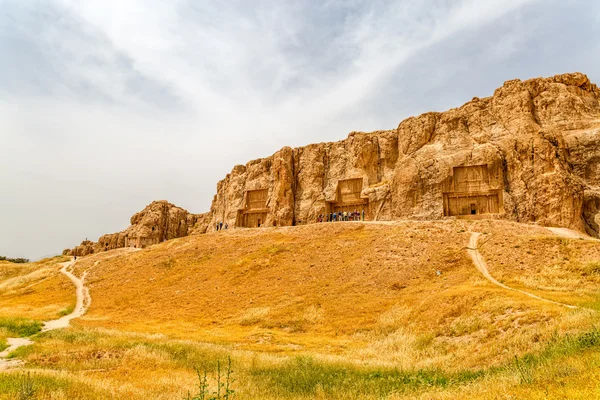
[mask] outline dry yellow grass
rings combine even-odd
[[[600,305],[597,290],[600,284],[600,241],[564,238],[553,234],[544,228],[515,224],[501,225],[488,222],[484,228],[489,234],[480,242],[481,251],[486,259],[490,273],[507,285],[523,289],[551,299],[581,306],[600,309]]]
[[[135,252],[125,249],[85,257],[77,263],[76,273],[86,272],[93,303],[87,314],[66,331],[43,335],[35,346],[22,352],[30,368],[57,380],[69,370],[72,398],[80,391],[93,398],[142,399],[179,398],[194,385],[194,366],[208,366],[213,377],[215,360],[232,355],[237,373],[236,391],[242,399],[377,398],[575,398],[597,391],[600,376],[585,368],[585,363],[600,364],[600,350],[594,346],[566,347],[562,343],[585,332],[592,332],[599,319],[596,310],[596,264],[600,258],[596,242],[560,238],[540,227],[497,221],[437,221],[384,224],[332,223],[286,228],[228,231],[178,239]],[[583,306],[575,310],[547,303],[493,285],[480,275],[465,252],[471,231],[485,232],[479,245],[493,276],[507,284],[550,298]],[[527,361],[527,379],[513,365],[515,356],[527,360],[526,354],[541,354],[539,361]],[[376,377],[387,375],[410,382],[397,388]],[[310,357],[316,365],[295,361],[295,356]]]
[[[70,280],[61,273],[59,263],[69,259],[64,257],[55,257],[31,263],[21,264],[15,264],[7,262],[0,262],[0,317],[21,317],[42,320],[56,319],[63,312],[74,305],[75,301],[74,287]]]
[[[82,326],[164,334],[170,337],[234,345],[243,349],[292,354],[315,353],[384,365],[452,368],[475,367],[504,362],[513,356],[533,349],[554,332],[574,332],[589,327],[580,320],[590,320],[585,310],[571,311],[495,287],[482,278],[474,268],[465,251],[471,230],[487,232],[492,239],[506,231],[509,239],[515,234],[528,235],[552,234],[540,228],[498,221],[439,221],[386,224],[338,223],[275,229],[237,230],[174,240],[133,254],[109,255],[105,253],[82,260],[78,265],[80,272],[89,268],[88,283],[93,301],[87,315],[76,323]]]

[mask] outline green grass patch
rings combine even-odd
[[[61,317],[69,315],[74,311],[75,305],[71,305],[62,310],[58,313],[59,317]]]
[[[544,350],[536,354],[530,353],[526,354],[521,357],[516,356],[512,365],[506,366],[502,369],[511,371],[519,377],[521,384],[534,384],[537,375],[543,375],[538,372],[544,365],[555,364],[561,364],[556,362],[558,360],[576,356],[588,351],[598,351],[600,348],[600,330],[594,327],[592,330],[575,335],[571,335],[567,334],[563,336],[554,335]]]
[[[21,337],[27,337],[35,334],[40,332],[44,323],[34,320],[22,318],[14,318],[4,317],[0,319],[0,328],[3,328],[11,334]]]
[[[303,396],[314,396],[318,394],[324,394],[332,398],[342,393],[353,393],[358,399],[362,396],[374,396],[385,397],[391,394],[437,387],[444,388],[454,385],[472,382],[484,375],[484,371],[462,371],[454,373],[448,373],[438,369],[422,369],[409,371],[394,369],[360,367],[346,364],[336,364],[317,361],[310,357],[297,357],[281,365],[270,367],[261,367],[253,368],[250,372],[256,382],[265,388],[275,392],[280,398]]]
[[[575,335],[554,335],[541,351],[516,357],[500,366],[479,369],[447,370],[432,368],[402,370],[396,368],[358,365],[350,363],[321,360],[306,356],[266,362],[257,359],[246,363],[234,358],[232,362],[236,380],[244,381],[257,393],[268,393],[275,398],[290,399],[326,398],[331,399],[360,398],[385,398],[394,394],[409,394],[419,392],[450,390],[482,380],[491,382],[500,377],[516,378],[517,385],[537,385],[548,379],[549,373],[555,374],[566,373],[567,367],[557,372],[549,372],[552,366],[564,365],[581,355],[600,351],[600,330],[595,328]],[[220,375],[218,360],[226,360],[229,355],[227,349],[216,346],[131,336],[112,335],[101,331],[81,329],[47,332],[39,336],[40,344],[17,349],[16,355],[26,361],[29,354],[37,353],[45,340],[60,341],[73,344],[73,351],[82,346],[77,360],[70,359],[56,364],[52,368],[75,371],[88,368],[117,367],[127,356],[127,349],[142,347],[149,350],[148,355],[160,353],[169,357],[158,357],[171,361],[163,367],[176,366],[192,371],[203,371],[199,377],[205,384],[207,374],[211,382]],[[96,354],[111,354],[110,360],[99,364],[95,359]],[[242,395],[245,389],[234,385],[238,395]],[[423,337],[423,346],[431,342],[432,337]],[[45,354],[51,356],[51,351]],[[57,348],[53,343],[52,349]]]
[[[0,338],[0,352],[4,351],[5,349],[9,347],[7,342],[5,338]]]

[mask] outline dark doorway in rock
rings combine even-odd
[[[471,214],[474,215],[477,213],[476,204],[472,203],[471,206]]]

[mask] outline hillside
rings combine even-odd
[[[576,313],[499,289],[484,280],[474,267],[465,250],[472,230],[488,233],[490,238],[482,247],[492,272],[504,281],[548,297],[580,304],[593,303],[598,277],[589,271],[589,260],[597,259],[600,250],[596,243],[558,238],[546,229],[503,222],[443,222],[408,222],[393,224],[340,223],[253,231],[233,231],[179,239],[124,257],[118,257],[96,264],[94,256],[78,264],[80,272],[92,267],[87,281],[94,301],[88,313],[79,323],[85,326],[116,328],[120,330],[159,333],[220,343],[235,343],[243,348],[282,352],[315,351],[363,360],[387,361],[406,366],[437,364],[450,368],[459,358],[462,365],[475,366],[505,359],[497,349],[511,349],[511,354],[530,349],[523,341],[534,334],[540,335],[540,324],[549,332],[566,323],[562,319],[573,319]],[[439,353],[422,354],[417,347],[406,346],[429,341],[439,347]],[[560,275],[542,274],[536,279],[530,271],[555,267],[565,271]],[[567,266],[556,265],[555,249],[559,254],[568,251],[571,257]]]
[[[31,263],[17,264],[0,261],[0,316],[20,317],[38,319],[49,319],[55,317],[74,303],[75,299],[71,284],[68,279],[58,273],[60,269],[59,262],[64,261],[63,257],[55,257]]]
[[[490,399],[500,392],[534,395],[550,389],[554,393],[583,393],[600,382],[589,376],[582,364],[600,358],[595,339],[582,351],[568,340],[595,334],[600,304],[597,292],[599,246],[595,240],[561,237],[543,227],[503,221],[444,221],[376,223],[346,222],[254,230],[231,230],[175,239],[137,251],[114,250],[84,257],[75,264],[78,276],[86,272],[92,303],[86,315],[74,321],[74,328],[40,335],[37,345],[19,351],[29,367],[44,371],[71,371],[73,377],[64,382],[74,399],[82,393],[117,393],[117,398],[179,398],[194,385],[194,366],[214,371],[216,360],[232,355],[238,379],[236,387],[241,398],[346,398],[351,393],[362,393],[364,398],[403,398],[425,389],[424,398],[453,398],[459,393]],[[475,268],[467,252],[472,231],[483,233],[478,247],[492,275],[506,285],[578,308],[542,301],[492,284]],[[554,370],[550,360],[574,367],[569,373]],[[523,379],[513,360],[520,359],[531,378]],[[388,377],[382,380],[366,377],[374,374]]]

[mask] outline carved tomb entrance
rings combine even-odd
[[[495,214],[503,212],[501,198],[501,189],[494,188],[498,182],[491,182],[487,165],[480,165],[476,166],[472,166],[454,167],[453,174],[452,191],[444,193],[444,215],[449,216],[461,216],[487,214]]]
[[[363,181],[362,177],[357,179],[340,180],[338,183],[336,195],[336,200],[330,203],[330,212],[333,213],[348,212],[348,213],[356,211],[362,214],[363,209],[367,215],[368,213],[368,199],[361,198],[361,196]]]
[[[262,226],[265,222],[268,213],[268,209],[266,203],[267,201],[268,189],[260,189],[258,190],[252,190],[246,192],[244,208],[238,211],[236,226],[241,227],[254,228]]]

